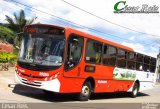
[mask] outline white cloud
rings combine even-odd
[[[22,9],[24,9],[24,7],[17,4],[15,4],[1,0],[0,1],[0,12],[1,10],[0,15],[0,23],[6,23],[5,17],[6,19],[5,15],[7,15],[11,17],[13,17],[13,13],[16,12],[17,12]]]
[[[0,0],[0,2],[1,8],[0,6],[1,10],[8,11],[11,13],[16,12],[20,10],[26,8],[23,6],[15,3],[4,1],[5,0]]]
[[[124,42],[121,44],[132,48],[136,51],[140,53],[145,53],[145,49],[143,45],[139,44],[130,43]]]
[[[119,27],[105,21],[99,19],[81,11],[65,3],[60,0],[22,0],[24,1],[18,0],[21,2],[34,8],[42,11],[51,14],[49,15],[36,11],[32,9],[28,16],[36,16],[38,17],[37,21],[43,23],[47,23],[64,25],[69,26],[69,25],[63,23],[55,19],[52,15],[54,15],[67,20],[86,26],[96,29],[96,30],[119,36],[119,37],[133,41],[132,43],[128,43],[126,40],[123,44],[125,44],[129,46],[132,46],[135,50],[146,53],[148,52],[145,47],[153,49],[151,45],[143,46],[147,43],[151,43],[156,40],[158,42],[160,39],[160,37],[151,36],[151,35],[142,34],[138,34],[135,32]],[[150,34],[160,35],[159,29],[160,27],[160,14],[117,14],[113,13],[114,5],[117,1],[111,0],[113,1],[101,0],[65,0],[68,2],[82,8],[83,9],[95,14],[96,15],[108,20],[112,22],[132,29]],[[0,19],[4,19],[4,14],[12,14],[12,13],[17,11],[21,8],[12,3],[7,3],[4,1],[0,1],[0,5],[1,5],[0,9],[2,9],[3,13],[0,13]],[[131,6],[140,6],[143,4],[153,5],[157,5],[160,6],[160,2],[156,0],[149,1],[143,0],[138,0],[130,1],[132,0],[128,1],[127,0],[127,4]],[[115,37],[110,36],[114,38],[110,38],[112,41],[121,42],[123,41]],[[88,29],[84,28],[80,28],[78,29],[86,32],[90,32]],[[157,52],[157,47],[155,51],[154,49],[152,54]],[[140,43],[134,44],[135,41]],[[95,33],[99,35],[100,37],[100,33]],[[21,7],[26,10],[23,6]],[[108,38],[103,36],[102,36],[104,38]]]
[[[134,41],[135,40],[135,36],[132,36],[128,39]]]
[[[159,31],[160,25],[159,14],[117,14],[113,13],[113,9],[114,5],[117,1],[112,1],[100,0],[102,1],[96,0],[81,0],[77,1],[73,0],[65,0],[83,9],[95,14],[96,15],[106,19],[117,24],[139,31],[146,32],[146,33],[160,35]],[[102,28],[104,30],[108,30],[112,32],[113,34],[116,33],[123,33],[121,34],[130,33],[135,33],[135,32],[127,30],[101,20],[88,14],[81,11],[65,3],[60,0],[53,0],[55,1],[49,0],[42,1],[36,0],[26,0],[22,2],[37,9],[39,9],[46,12],[60,17],[79,24],[87,26],[92,27]],[[133,6],[139,6],[142,4],[156,5],[160,5],[160,3],[156,0],[152,0],[152,2],[144,0],[135,0],[133,1],[127,1],[127,4]],[[50,15],[48,15],[40,13],[36,13],[37,16],[42,17],[46,17],[46,19],[51,19]]]
[[[135,52],[137,52],[148,55],[153,57],[157,57],[158,51],[158,49],[154,47],[152,47],[148,48],[142,45],[143,44],[140,44],[136,43],[138,44],[132,43],[122,42],[122,46],[123,45],[133,48]]]
[[[0,12],[0,23],[5,23],[8,22],[4,19],[6,19],[5,15],[7,15],[13,17],[13,15],[7,11],[2,11],[4,12]]]
[[[82,8],[83,9],[88,11],[117,24],[140,31],[145,32],[151,34],[155,34],[160,35],[159,31],[160,25],[160,19],[159,21],[160,14],[117,14],[113,13],[113,9],[114,5],[117,1],[112,1],[100,0],[102,1],[96,0],[81,0],[77,1],[73,0],[65,0],[73,4]],[[97,18],[83,12],[65,3],[60,0],[47,0],[43,1],[35,0],[25,0],[23,1],[19,1],[28,5],[46,12],[74,22],[84,25],[92,27],[97,27],[102,28],[107,30],[111,30],[114,35],[114,32],[121,33],[135,33],[132,31],[130,31],[111,24],[104,21],[100,20]],[[152,0],[152,2],[144,0],[135,0],[133,1],[127,1],[127,4],[133,6],[139,6],[142,4],[156,5],[160,5],[160,3],[156,0]],[[12,11],[15,11],[19,9],[17,5],[16,7],[13,3],[7,3],[8,7],[10,7],[12,7]],[[40,13],[36,13],[37,16],[42,17],[46,17],[47,20],[52,18],[48,15]],[[1,4],[2,4],[6,1],[3,2],[2,0]],[[7,7],[3,7],[4,9],[7,8]]]
[[[113,13],[113,8],[116,1],[112,1],[100,0],[102,1],[96,0],[82,0],[78,1],[72,0],[67,0],[67,1],[88,11],[108,20],[120,25],[133,29],[139,31],[145,32],[151,34],[155,34],[160,35],[159,30],[158,30],[160,27],[160,21],[158,20],[160,16],[160,14],[117,14]],[[84,15],[84,13],[82,14],[75,9],[70,12],[70,17],[74,17],[72,19],[72,21],[76,21],[83,24],[86,20],[87,18],[87,23],[94,24],[96,25],[94,26],[107,27],[109,28],[117,31],[118,32],[127,32],[125,33],[131,32],[131,31],[124,29],[118,27],[106,22],[97,20],[98,19],[94,17],[89,15]],[[152,2],[144,0],[135,0],[133,1],[127,1],[127,5],[128,4],[132,6],[136,5],[135,6],[143,4],[156,5],[160,5],[160,2],[156,1],[158,0],[152,0]],[[73,19],[74,18],[76,19]]]

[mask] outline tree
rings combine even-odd
[[[3,40],[9,42],[10,44],[14,44],[14,39],[16,35],[12,30],[4,26],[0,25],[0,40]]]
[[[16,33],[19,33],[23,31],[23,29],[26,25],[30,25],[30,24],[34,23],[34,22],[37,18],[38,17],[34,17],[32,18],[27,20],[25,15],[24,10],[19,10],[21,11],[17,14],[15,13],[13,14],[14,16],[13,20],[11,17],[10,17],[6,15],[5,14],[6,18],[7,23],[8,22],[7,26]],[[20,43],[20,42],[22,38],[21,37],[17,37],[15,38],[16,42],[16,46],[17,44],[19,47]]]
[[[8,27],[14,31],[18,33],[23,31],[23,28],[27,25],[29,25],[33,23],[37,18],[38,17],[34,17],[28,20],[26,18],[25,14],[23,10],[20,10],[19,14],[14,13],[13,16],[14,14],[14,19],[13,19],[10,17],[6,15],[6,20],[8,23]]]

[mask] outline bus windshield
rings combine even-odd
[[[59,66],[61,65],[63,60],[64,42],[64,35],[45,34],[38,33],[24,33],[22,40],[20,53],[19,54],[19,58],[18,60],[19,62],[28,63],[39,65],[48,66]]]

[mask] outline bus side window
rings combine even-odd
[[[66,53],[67,57],[66,55],[65,69],[67,70],[77,65],[80,61],[82,56],[83,48],[84,39],[81,37],[76,35],[73,35],[69,36],[67,47],[67,55]]]
[[[117,55],[117,66],[123,68],[127,67],[126,66],[126,56],[127,52],[125,50],[119,49],[118,48]]]
[[[86,48],[86,57],[85,58],[86,62],[98,64],[102,63],[101,62],[102,48],[102,44],[96,41],[88,39],[87,41]]]
[[[143,66],[144,62],[144,59],[142,54],[137,53],[136,60],[136,70],[142,71],[144,68],[144,64]]]
[[[136,64],[135,59],[136,56],[134,52],[128,52],[127,61],[127,68],[129,69],[133,69],[134,71],[136,66],[134,65]]]
[[[143,69],[144,71],[149,72],[150,70],[149,71],[150,58],[149,56],[144,56],[144,64]]]
[[[155,73],[156,65],[156,58],[151,58],[150,61],[150,71],[151,73]]]
[[[116,47],[110,46],[108,45],[107,47],[105,44],[103,54],[103,63],[104,65],[115,66],[116,64],[116,58],[117,52]]]

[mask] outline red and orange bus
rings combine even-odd
[[[24,85],[44,90],[45,92],[70,93],[78,93],[79,100],[88,100],[92,93],[113,92],[129,92],[132,97],[136,97],[138,92],[139,91],[151,88],[154,86],[155,76],[156,62],[156,58],[135,52],[133,49],[104,39],[70,28],[52,25],[40,24],[35,24],[33,25],[29,25],[24,28],[22,41],[20,49],[19,56],[16,67],[15,82]]]

